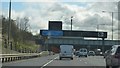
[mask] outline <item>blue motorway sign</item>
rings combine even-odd
[[[45,36],[63,36],[63,31],[59,31],[49,30],[42,30],[42,35]]]

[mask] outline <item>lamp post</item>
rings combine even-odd
[[[99,25],[97,25],[97,33],[99,29]],[[98,41],[98,38],[97,39]]]
[[[113,21],[113,14],[116,13],[120,13],[118,12],[113,12],[105,11],[101,11],[103,12],[107,12],[112,14],[111,19],[112,17],[112,31],[111,29],[112,33],[112,37],[111,35],[112,38],[111,38],[113,41],[113,24],[114,26]]]
[[[113,40],[113,12],[103,11],[101,12],[107,12],[112,14],[112,29],[111,32],[112,30],[112,35],[111,39]]]
[[[9,17],[8,30],[8,46],[9,44],[10,37],[11,25],[11,0],[10,0],[9,5]]]
[[[72,30],[72,22],[73,16],[71,16],[71,32]]]

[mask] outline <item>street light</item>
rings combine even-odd
[[[71,16],[71,32],[72,30],[72,22],[73,16]]]
[[[11,25],[11,0],[10,0],[9,5],[9,17],[8,30],[8,46],[9,44],[10,37]]]
[[[71,20],[70,24],[71,23],[70,29],[72,32],[72,28],[73,16],[71,16]],[[65,18],[64,21],[68,19],[66,18]],[[65,16],[60,17],[63,18]]]
[[[112,41],[113,39],[113,24],[114,26],[113,21],[113,13],[120,13],[118,12],[113,12],[105,11],[101,11],[103,12],[107,12],[112,14]]]

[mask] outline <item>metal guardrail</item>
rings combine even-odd
[[[30,58],[40,57],[40,56],[48,55],[47,53],[45,55],[44,52],[41,52],[42,53],[0,54],[0,61],[3,63],[5,62],[16,61],[16,60],[29,59]],[[44,54],[44,55],[43,54]]]

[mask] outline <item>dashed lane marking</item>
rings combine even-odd
[[[56,59],[58,58],[58,56],[56,57],[52,60],[51,60],[42,66],[41,68],[43,68],[52,62]]]

